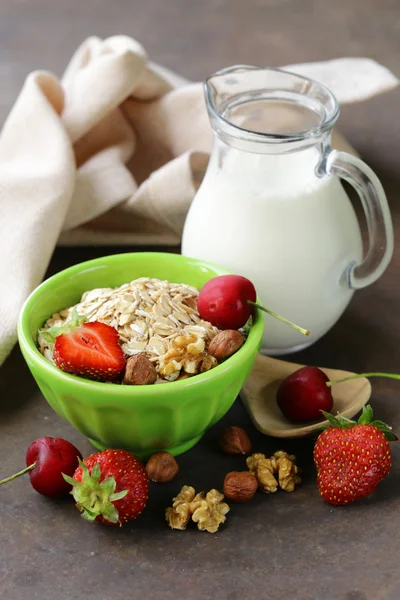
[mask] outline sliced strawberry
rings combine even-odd
[[[126,361],[123,351],[119,344],[119,337],[115,327],[96,321],[94,322],[87,322],[56,337],[53,358],[55,364],[63,371],[88,378],[104,381],[109,381],[115,379],[125,367]]]

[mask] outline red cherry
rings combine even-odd
[[[329,380],[326,374],[317,367],[307,366],[301,368],[290,375],[281,383],[277,393],[277,403],[280,409],[286,418],[295,422],[307,422],[322,418],[321,410],[328,412],[332,411],[333,401],[331,390],[326,384]]]
[[[254,307],[247,301],[256,302],[256,291],[254,285],[247,278],[237,275],[222,275],[209,280],[200,291],[197,303],[199,313],[202,319],[210,322],[220,329],[238,329],[244,325],[252,313]]]
[[[304,335],[308,335],[309,331],[300,327],[286,318],[256,303],[257,294],[254,285],[247,278],[237,275],[222,275],[209,280],[200,291],[197,302],[198,310],[201,317],[220,329],[238,329],[244,326],[251,315],[254,307],[267,313],[277,319],[293,328]]]
[[[32,442],[28,448],[26,455],[26,460],[27,468],[16,474],[1,481],[0,484],[6,483],[28,472],[29,474],[32,487],[39,493],[49,497],[53,497],[69,493],[71,490],[71,485],[64,480],[62,473],[72,476],[79,464],[78,457],[82,458],[81,454],[77,448],[69,442],[61,438],[41,437]]]

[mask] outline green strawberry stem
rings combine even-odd
[[[351,420],[339,414],[337,416],[322,410],[320,411],[328,422],[328,425],[322,425],[321,429],[327,429],[331,427],[337,427],[343,429],[351,428],[357,425],[370,425],[375,427],[381,431],[389,441],[397,441],[398,439],[396,435],[392,432],[392,428],[380,420],[373,420],[373,408],[369,405],[364,406],[361,415],[357,421]]]
[[[310,331],[300,327],[291,321],[269,309],[266,308],[253,301],[247,300],[248,304],[250,304],[255,307],[265,312],[280,321],[288,325],[305,336],[309,335]]]
[[[95,464],[90,472],[82,460],[78,456],[79,465],[82,469],[82,481],[80,482],[63,473],[62,475],[65,481],[73,486],[71,492],[74,498],[83,518],[91,522],[93,522],[99,515],[111,523],[120,523],[118,511],[113,503],[123,498],[128,494],[128,489],[116,493],[116,482],[113,477],[109,477],[100,482],[101,473],[100,464]]]
[[[358,423],[361,424],[370,424],[375,426],[382,431],[389,441],[395,441],[398,439],[396,435],[391,432],[391,427],[388,426],[380,421],[372,421],[372,410],[370,406],[365,406],[363,412]],[[331,387],[332,385],[360,378],[380,377],[392,379],[396,380],[400,380],[400,374],[396,374],[377,372],[357,374],[335,380],[326,382],[327,387]],[[341,423],[341,427],[344,423],[351,426],[354,423],[344,418],[337,417]],[[324,415],[329,421],[331,425],[333,424],[332,415],[328,416],[328,413],[323,413]]]
[[[86,316],[78,314],[76,307],[74,307],[72,311],[70,320],[62,325],[60,326],[53,326],[46,330],[42,329],[40,330],[40,334],[43,339],[50,345],[54,345],[56,338],[62,334],[67,333],[83,324],[83,323],[87,322]]]
[[[2,480],[0,480],[0,485],[7,483],[27,473],[32,470],[33,470],[36,465],[36,460],[34,463],[28,466],[19,472],[9,477]]]
[[[392,379],[400,380],[400,374],[395,374],[376,372],[372,372],[370,373],[366,373],[353,375],[343,378],[337,380],[329,381],[325,384],[329,387],[335,384],[360,378],[380,377]]]

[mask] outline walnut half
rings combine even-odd
[[[183,486],[179,494],[174,498],[172,507],[167,508],[165,514],[166,519],[172,529],[185,530],[190,519],[192,512],[190,505],[195,497],[195,489],[190,486]]]
[[[280,488],[285,491],[290,492],[294,491],[296,485],[301,484],[301,477],[299,476],[300,470],[296,463],[296,456],[287,454],[287,453],[281,450],[282,451],[275,452],[271,460],[275,466],[274,471],[278,473],[278,479]]]
[[[301,483],[301,479],[299,475],[300,471],[296,464],[296,457],[281,450],[277,452],[270,458],[266,458],[264,454],[257,453],[249,457],[246,462],[250,472],[254,474],[258,482],[259,488],[266,493],[272,493],[277,491],[278,485],[283,491],[293,492],[296,486]]]
[[[174,498],[172,507],[167,508],[165,513],[166,519],[172,529],[176,529],[185,530],[191,516],[193,521],[197,524],[198,529],[207,531],[211,533],[215,533],[221,524],[225,522],[227,514],[231,508],[223,502],[224,496],[218,490],[214,489],[210,490],[207,494],[201,492],[196,495],[193,487],[187,486],[183,486],[180,493]]]
[[[192,520],[197,523],[198,529],[207,531],[211,533],[218,531],[220,524],[223,524],[226,520],[226,515],[230,509],[229,505],[223,502],[224,496],[217,489],[212,489],[205,495],[198,495],[199,497],[194,511],[192,515]]]
[[[192,334],[188,336],[179,336],[172,340],[172,346],[164,355],[160,357],[160,364],[159,371],[161,376],[171,381],[175,380],[182,374],[192,375],[209,370],[217,365],[217,360],[208,354],[205,350],[205,340],[201,337]]]
[[[274,466],[269,458],[268,460],[265,455],[260,453],[256,453],[247,458],[246,463],[250,471],[257,479],[259,488],[266,493],[273,493],[277,491],[278,487],[278,482],[274,476]]]

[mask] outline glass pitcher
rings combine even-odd
[[[382,275],[393,254],[393,231],[390,213],[382,185],[371,169],[355,156],[332,149],[330,145],[332,128],[339,115],[338,102],[328,89],[314,81],[285,71],[248,66],[235,66],[216,73],[205,81],[206,104],[215,137],[207,172],[190,208],[184,228],[182,250],[185,255],[210,261],[251,279],[263,304],[310,331],[308,338],[266,315],[263,351],[277,355],[299,350],[313,343],[330,329],[342,314],[355,291],[372,283]],[[369,236],[369,244],[364,257],[360,228],[352,205],[339,179],[350,182],[359,195],[365,212]]]

